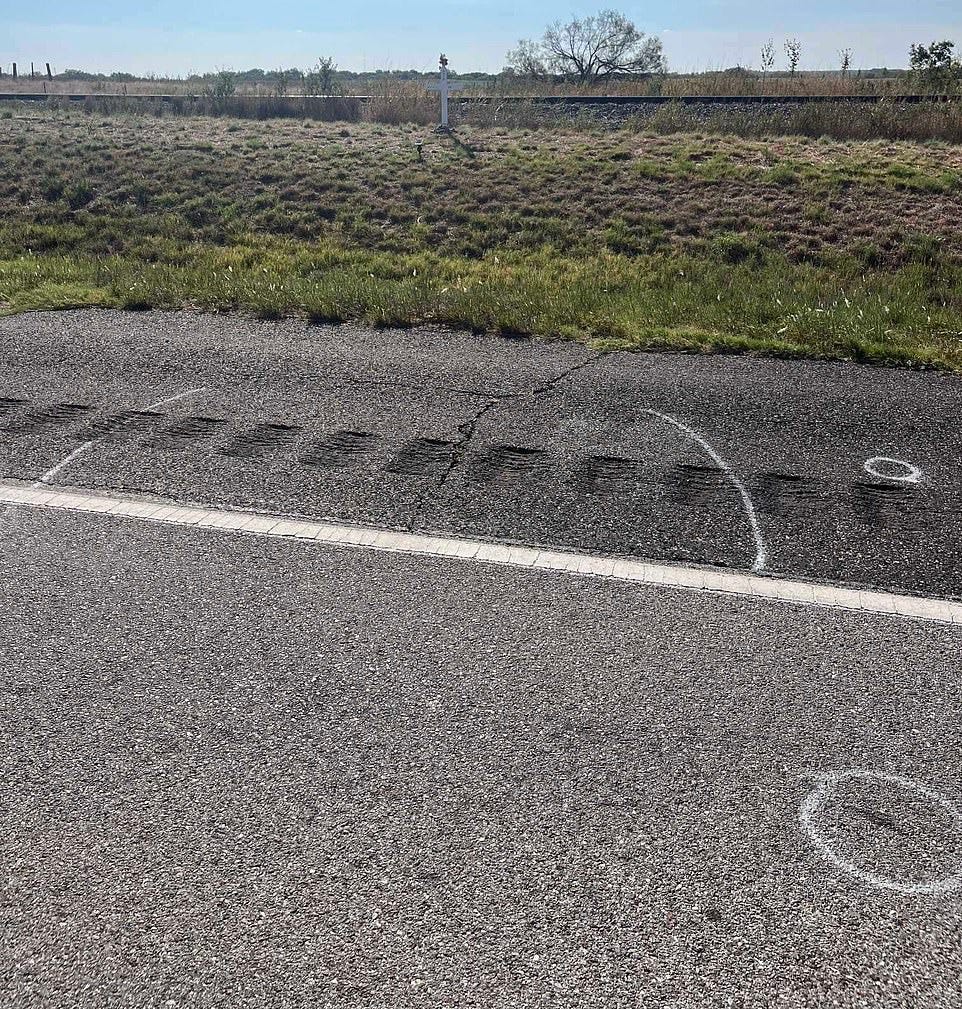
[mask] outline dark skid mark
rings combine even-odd
[[[400,474],[417,476],[434,475],[441,476],[451,466],[457,446],[455,442],[426,438],[417,438],[405,445],[386,467],[388,471]]]
[[[690,464],[676,464],[666,475],[671,500],[677,504],[704,507],[711,507],[728,500],[731,495],[730,486],[723,470],[716,467]]]
[[[68,425],[90,412],[92,408],[88,405],[69,403],[60,403],[32,412],[4,426],[5,430],[18,433],[29,433],[50,426],[61,426]]]
[[[759,510],[777,515],[790,516],[794,515],[809,516],[816,511],[826,496],[821,484],[812,477],[780,472],[766,472],[759,477],[757,498]]]
[[[301,429],[299,426],[268,422],[259,424],[234,438],[229,444],[219,450],[220,454],[237,458],[250,458],[261,457],[292,441]]]
[[[16,411],[26,405],[29,401],[25,399],[6,397],[0,397],[0,416]]]
[[[916,520],[919,514],[918,495],[913,485],[887,483],[883,484],[864,482],[856,482],[852,491],[852,504],[857,518],[867,524],[885,527],[896,526],[910,529],[918,524]]]
[[[307,466],[334,469],[343,469],[349,467],[358,461],[360,457],[371,451],[379,441],[379,436],[369,432],[349,430],[337,430],[330,433],[300,456],[299,462]]]
[[[197,441],[209,439],[225,426],[227,420],[202,416],[188,416],[178,420],[163,430],[151,436],[146,442],[148,446],[164,450],[178,450],[186,448]]]
[[[147,410],[127,410],[96,419],[80,435],[85,438],[110,441],[139,435],[153,427],[166,416],[164,413]]]
[[[500,445],[492,448],[484,455],[477,458],[473,468],[473,477],[485,482],[511,483],[522,477],[540,474],[546,468],[548,461],[548,453],[541,449],[509,445]]]
[[[866,820],[875,826],[881,827],[903,835],[908,833],[905,826],[884,810],[877,809],[859,802],[846,802],[843,806],[847,811]]]
[[[623,485],[630,482],[641,482],[644,464],[639,460],[614,456],[593,455],[588,457],[576,472],[576,484],[581,490],[591,493],[607,493],[623,489]]]

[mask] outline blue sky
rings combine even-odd
[[[320,55],[332,55],[342,68],[433,69],[441,48],[450,56],[452,69],[500,70],[505,53],[521,37],[537,36],[547,22],[613,5],[633,18],[641,29],[661,37],[672,70],[720,68],[736,64],[758,66],[758,48],[770,36],[780,48],[783,38],[796,35],[803,43],[803,67],[836,66],[838,49],[851,46],[855,66],[905,66],[909,43],[952,37],[962,50],[962,0],[920,0],[907,6],[903,0],[807,0],[675,0],[661,3],[605,2],[566,5],[538,0],[517,3],[510,0],[354,0],[348,3],[296,0],[275,5],[256,0],[146,0],[102,0],[85,3],[50,0],[33,8],[16,0],[0,0],[0,58],[6,67],[14,58],[22,65],[50,61],[56,70],[72,67],[103,71],[118,70],[178,74],[217,68],[307,66]]]

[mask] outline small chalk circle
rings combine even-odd
[[[882,456],[877,456],[869,459],[863,464],[863,469],[870,475],[877,479],[882,479],[902,483],[921,483],[922,476],[921,469],[913,464],[903,460]]]

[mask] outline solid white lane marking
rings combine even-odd
[[[864,470],[875,478],[905,483],[920,483],[922,476],[920,468],[907,461],[883,456],[869,458],[863,465]]]
[[[817,786],[804,798],[799,810],[799,822],[815,847],[824,858],[862,882],[875,887],[907,895],[917,895],[946,893],[962,888],[962,869],[952,875],[926,882],[908,883],[886,877],[861,868],[841,856],[819,830],[817,820],[824,807],[835,794],[841,783],[853,780],[882,783],[918,793],[943,810],[952,821],[956,830],[962,832],[962,813],[954,802],[946,796],[909,779],[879,771],[851,770],[818,773],[813,775]]]
[[[311,540],[331,545],[508,565],[695,591],[700,591],[897,617],[908,617],[962,626],[962,603],[950,600],[920,597],[749,574],[743,571],[677,566],[624,557],[616,558],[581,552],[458,538],[441,534],[419,533],[322,521],[313,518],[264,514],[98,492],[76,487],[31,486],[13,481],[0,481],[0,503],[4,505],[114,515],[145,521],[214,529],[229,535],[239,534]]]
[[[36,490],[53,484],[60,473],[103,439],[93,439],[84,442],[42,475],[31,487]],[[207,387],[196,387],[160,400],[147,406],[147,411],[167,405],[203,391]],[[5,533],[8,525],[6,508],[0,514],[0,534]]]
[[[82,444],[40,477],[33,487],[38,487],[53,483],[57,476],[74,461],[98,443],[102,439],[92,439]],[[149,405],[146,409],[153,410],[172,403],[202,391],[206,387],[199,387],[184,391],[175,395],[158,401]]]
[[[746,487],[733,471],[729,464],[723,459],[703,436],[674,417],[652,409],[646,409],[644,412],[654,416],[673,426],[699,445],[725,474],[740,495],[751,530],[755,547],[755,557],[752,567],[752,571],[763,571],[768,559],[768,551],[762,534],[754,505]]]

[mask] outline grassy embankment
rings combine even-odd
[[[0,119],[0,310],[8,312],[83,305],[244,309],[266,318],[297,313],[315,320],[363,319],[380,325],[436,322],[481,329],[589,340],[607,346],[724,350],[861,359],[962,369],[962,149],[943,144],[847,143],[793,139],[754,141],[702,136],[479,129],[462,133],[460,145],[412,127],[284,121],[91,117],[75,112]]]

